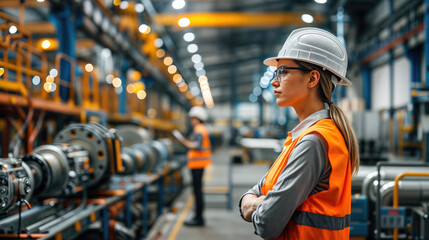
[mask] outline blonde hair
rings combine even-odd
[[[316,65],[305,62],[295,60],[298,66],[311,70],[317,70],[320,74],[319,86],[318,88],[319,96],[323,102],[330,104],[329,111],[330,117],[338,128],[343,136],[348,150],[351,163],[352,174],[354,175],[357,174],[359,167],[359,150],[357,141],[353,130],[346,116],[342,110],[337,106],[335,104],[331,104],[332,100],[332,94],[334,90],[335,86],[332,82],[331,77],[332,73],[324,70],[320,67]]]

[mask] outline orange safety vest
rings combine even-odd
[[[349,239],[351,204],[351,167],[349,154],[343,136],[331,119],[321,119],[303,132],[292,142],[291,133],[286,140],[282,152],[270,169],[265,178],[265,182],[260,191],[266,196],[276,183],[280,174],[286,165],[289,157],[296,144],[306,135],[312,133],[318,133],[325,139],[328,145],[328,158],[332,168],[329,180],[329,188],[309,196],[295,211],[281,235],[276,239],[325,239],[329,240],[338,239]]]
[[[203,135],[202,136],[202,144],[201,149],[192,149],[188,151],[187,156],[188,160],[187,165],[190,169],[199,169],[204,168],[211,163],[211,147],[208,130],[207,129],[204,124],[199,124],[194,127],[194,133]]]

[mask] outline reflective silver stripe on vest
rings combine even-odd
[[[330,230],[342,230],[350,226],[350,214],[343,217],[336,217],[313,213],[301,211],[296,211],[293,215],[293,220],[294,220],[296,224],[301,225]]]

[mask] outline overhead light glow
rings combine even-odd
[[[205,76],[200,76],[198,79],[199,83],[202,84],[205,82],[206,84],[208,80],[209,79]]]
[[[184,6],[185,8],[186,2],[183,0],[174,0],[172,3],[172,7],[175,9],[182,9]]]
[[[114,77],[112,74],[110,74],[106,76],[106,81],[108,84],[112,84]]]
[[[144,11],[144,7],[143,4],[139,3],[138,3],[136,4],[135,5],[135,11],[138,13],[142,13]]]
[[[159,58],[161,58],[165,56],[165,51],[162,49],[158,49],[156,52],[156,56]]]
[[[194,40],[195,39],[195,35],[191,32],[187,32],[189,33],[185,33],[183,37],[183,38],[186,42],[190,42]]]
[[[4,73],[5,72],[4,68],[0,67],[0,75],[1,77]]]
[[[170,65],[168,68],[168,72],[171,74],[172,74],[176,73],[177,69],[178,68],[174,65]]]
[[[119,6],[119,5],[121,2],[121,0],[114,0],[113,3],[113,5],[118,6]]]
[[[153,118],[155,118],[157,113],[155,109],[153,108],[149,108],[151,109],[148,109],[147,113],[148,117]]]
[[[33,86],[34,85],[39,85],[41,81],[40,77],[38,76],[34,76],[32,79]]]
[[[48,40],[44,40],[42,43],[42,47],[43,49],[47,49],[51,46],[51,42]]]
[[[314,0],[316,3],[323,4],[327,2],[327,0]]]
[[[204,69],[201,69],[196,71],[196,74],[199,78],[201,76],[205,76],[206,73]]]
[[[49,75],[53,77],[53,78],[57,77],[58,73],[58,71],[54,68],[52,68],[49,73]]]
[[[37,0],[37,2],[44,2],[46,0]]]
[[[162,46],[164,43],[162,39],[161,38],[157,38],[156,40],[155,38],[154,45],[158,48],[162,47]]]
[[[94,68],[92,64],[89,63],[85,65],[85,70],[88,72],[92,72]]]
[[[202,58],[201,55],[197,54],[194,54],[191,58],[192,62],[195,63],[201,62]]]
[[[253,94],[257,96],[261,95],[262,91],[263,90],[259,87],[255,87],[253,90]]]
[[[190,25],[190,20],[188,18],[184,17],[180,19],[179,18],[178,25],[178,26],[182,27],[186,27]]]
[[[260,79],[260,86],[261,88],[265,88],[269,86],[270,80],[268,77],[264,76]]]
[[[257,96],[252,93],[249,95],[249,101],[253,103],[256,103],[258,98]]]
[[[314,19],[312,15],[308,14],[303,14],[301,17],[302,21],[306,23],[312,23]]]
[[[198,62],[194,64],[194,66],[195,70],[199,70],[204,68],[204,64],[202,62]]]
[[[139,90],[137,93],[137,97],[141,100],[145,99],[147,95],[145,91],[143,90]]]
[[[181,81],[182,80],[182,76],[179,74],[175,74],[173,77],[173,81],[177,83]]]
[[[165,60],[163,61],[166,66],[170,66],[173,62],[173,59],[171,57],[167,57],[163,59]]]
[[[128,84],[126,89],[128,93],[134,93],[136,89],[135,85],[133,84]]]
[[[139,27],[139,32],[145,34],[146,34],[150,33],[151,29],[150,26],[149,26],[145,24],[141,24]]]
[[[110,56],[111,56],[111,50],[108,48],[103,48],[101,52],[102,57],[106,58]]]
[[[128,8],[129,6],[129,5],[128,1],[121,1],[119,6],[120,8],[120,9],[124,10]]]
[[[17,32],[17,27],[14,25],[12,25],[9,29],[9,33],[12,34],[18,33]]]
[[[54,78],[53,77],[49,75],[49,76],[46,77],[46,82],[49,83],[53,83],[54,82]]]
[[[116,88],[120,87],[122,83],[121,79],[116,77],[116,79],[115,77],[112,81],[112,85]]]
[[[117,94],[121,94],[123,90],[123,87],[121,86],[117,87],[115,87],[115,93]]]
[[[189,46],[188,44],[187,51],[190,53],[194,53],[198,51],[198,46],[195,44],[190,44]]]
[[[51,93],[51,86],[52,88],[51,83],[47,82],[43,85],[44,90],[49,93],[50,91]]]
[[[53,92],[56,90],[56,84],[54,83],[52,83],[50,84],[51,88],[50,86],[50,91]]]

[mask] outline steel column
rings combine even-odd
[[[160,176],[160,178],[158,180],[158,192],[159,196],[158,203],[158,217],[162,215],[163,213],[164,203],[165,205],[164,196],[165,195],[164,188],[164,176]]]
[[[82,17],[79,13],[74,16],[74,22],[72,15],[72,8],[71,4],[65,4],[60,4],[55,7],[51,8],[51,13],[49,17],[50,21],[56,26],[57,31],[57,35],[59,42],[59,47],[58,52],[63,53],[69,56],[70,58],[75,59],[76,32],[77,27],[81,25],[82,21]],[[71,65],[67,62],[61,61],[60,68],[61,66],[60,77],[63,81],[70,83],[71,81],[71,72],[77,70],[71,69]],[[60,93],[60,96],[63,102],[67,102],[70,96],[68,91],[66,87],[62,86],[57,86]]]
[[[371,105],[372,97],[371,99],[372,84],[371,77],[372,69],[367,65],[361,67],[362,74],[363,80],[363,97],[365,101],[365,108],[366,110],[370,110],[371,109]]]
[[[143,229],[142,238],[140,239],[144,239],[148,232],[148,217],[149,219],[148,210],[148,204],[149,200],[148,199],[149,195],[148,193],[149,189],[149,185],[148,184],[144,184],[142,191],[143,190],[142,204],[143,206],[142,221]]]
[[[425,39],[424,44],[425,64],[425,84],[426,88],[429,88],[429,0],[425,0],[424,2],[425,4],[424,23]]]

